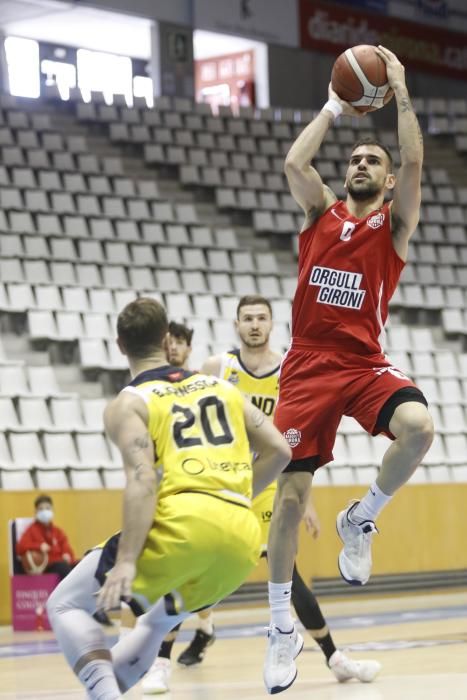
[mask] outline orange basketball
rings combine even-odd
[[[382,107],[391,99],[394,94],[388,83],[385,63],[376,52],[375,47],[371,45],[359,45],[348,49],[337,58],[332,69],[331,80],[332,87],[339,97],[354,106],[358,111],[365,112],[373,111]]]
[[[33,550],[28,550],[21,558],[22,565],[24,570],[27,574],[40,574],[44,571],[47,566],[48,562],[48,558],[47,554],[39,551]]]

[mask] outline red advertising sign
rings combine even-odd
[[[359,44],[383,45],[395,52],[404,65],[427,72],[449,74],[452,78],[467,79],[467,38],[464,34],[406,21],[394,17],[369,14],[315,0],[300,0],[300,44],[302,48],[330,52],[337,55],[347,48]]]

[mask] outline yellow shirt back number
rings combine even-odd
[[[189,407],[173,404],[172,409],[172,414],[181,416],[173,425],[173,437],[176,445],[179,449],[201,446],[203,442],[202,435],[210,445],[218,446],[231,443],[234,439],[226,415],[224,403],[217,396],[206,396],[197,401],[198,415]]]

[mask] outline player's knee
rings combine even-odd
[[[277,516],[278,514],[280,520],[286,524],[293,525],[298,524],[301,520],[303,516],[305,505],[299,493],[295,491],[288,491],[288,492],[281,494],[274,505],[274,511],[278,511]]]
[[[414,413],[405,420],[401,436],[402,440],[415,451],[425,454],[433,442],[434,434],[434,429],[433,422],[427,410],[421,410]]]

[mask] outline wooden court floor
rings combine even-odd
[[[455,591],[450,593],[362,599],[356,596],[337,602],[323,602],[323,610],[331,627],[336,644],[354,658],[374,658],[382,663],[382,672],[373,684],[361,684],[355,681],[339,685],[323,662],[324,658],[311,638],[307,637],[304,650],[297,660],[299,675],[294,685],[279,697],[305,700],[467,700],[467,591]],[[264,626],[267,622],[267,608],[244,609],[220,607],[216,613],[217,641],[208,651],[204,662],[196,668],[184,669],[174,666],[170,694],[159,696],[168,700],[255,700],[267,697],[262,681],[262,666],[265,648]],[[58,651],[52,633],[12,633],[11,628],[0,628],[0,700],[60,700],[68,698],[85,699],[85,694]],[[174,647],[174,659],[184,647],[194,627],[194,620],[186,623],[182,638]],[[145,698],[137,686],[125,696],[130,700]]]

